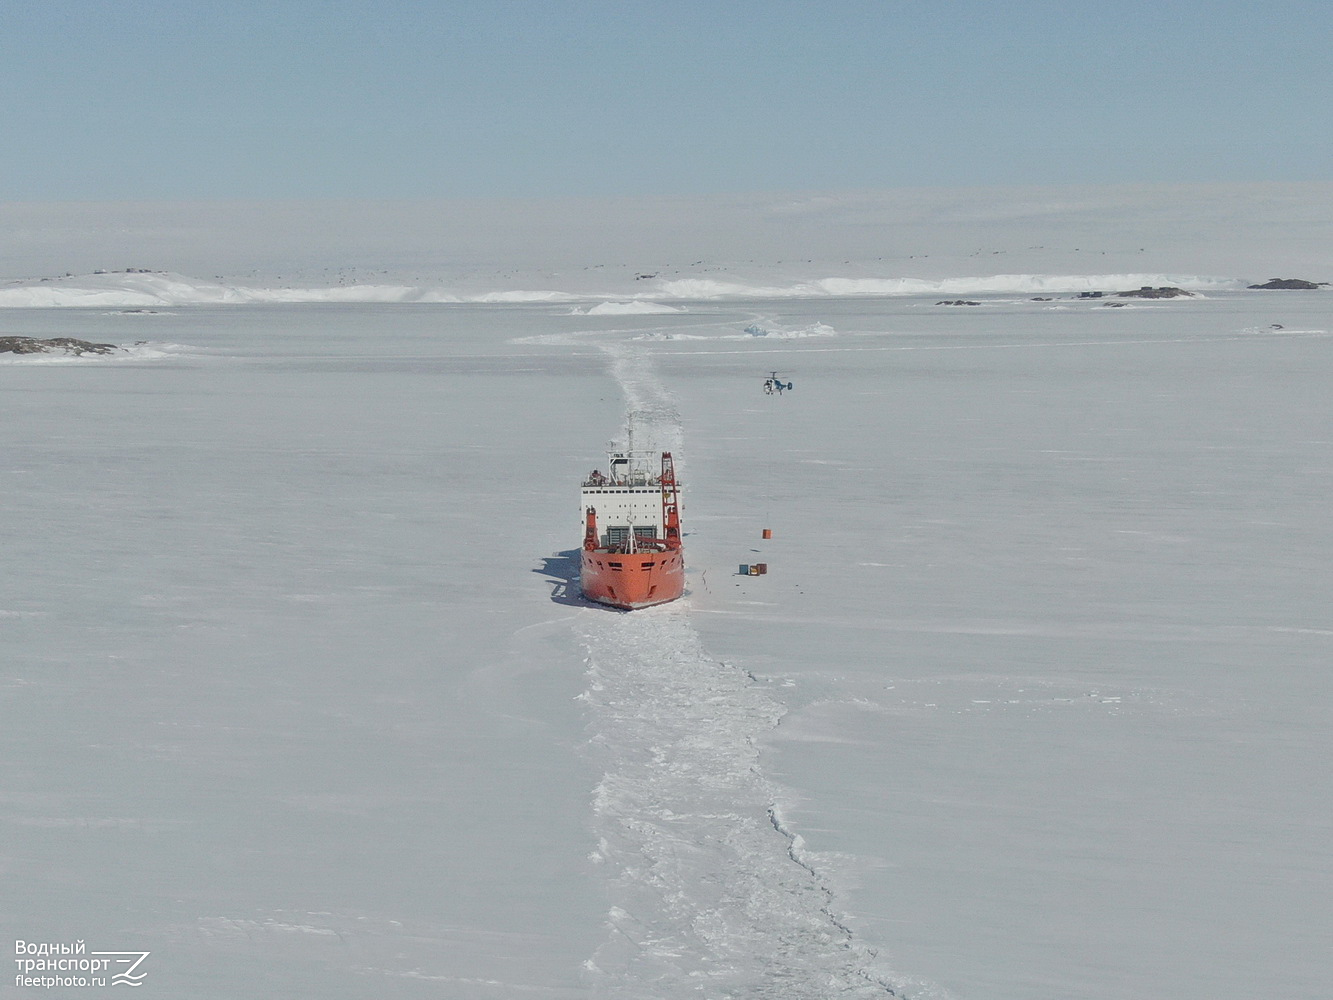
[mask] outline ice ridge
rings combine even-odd
[[[993,294],[1048,294],[1170,286],[1198,292],[1244,289],[1244,279],[1153,273],[1077,274],[1007,274],[929,279],[900,277],[827,277],[763,282],[742,278],[685,277],[655,280],[643,289],[496,288],[466,292],[444,279],[432,284],[382,283],[352,283],[333,286],[251,286],[194,278],[169,271],[131,271],[13,281],[0,287],[0,308],[104,307],[121,309],[203,305],[358,303],[473,303],[494,304],[593,303],[576,309],[589,315],[663,314],[680,310],[668,302],[833,297],[959,296]]]

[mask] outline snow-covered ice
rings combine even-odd
[[[620,283],[389,281],[370,292],[279,298],[276,283],[121,274],[0,285],[0,333],[127,344],[117,357],[4,359],[5,574],[1,575],[0,917],[12,938],[151,951],[144,987],[177,997],[902,997],[1012,1000],[1322,996],[1333,975],[1329,798],[1333,429],[1331,293],[1244,291],[1267,273],[1217,271],[1217,248],[1200,237],[1199,262],[1178,252],[1159,269],[961,270],[906,275],[926,285],[828,285],[832,277],[895,281],[839,264],[748,270],[740,293],[632,275]],[[673,450],[683,482],[689,595],[675,604],[626,615],[586,605],[576,594],[577,485],[634,413],[637,443]],[[1201,295],[1110,308],[1077,292],[1174,283]],[[937,307],[941,294],[981,299],[982,309]],[[772,370],[795,384],[779,397],[761,391]]]

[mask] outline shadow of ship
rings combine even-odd
[[[581,594],[580,577],[581,549],[570,549],[543,558],[541,567],[533,568],[533,572],[543,575],[552,586],[551,597],[552,602],[568,606],[583,607],[592,607],[596,604],[588,600]]]

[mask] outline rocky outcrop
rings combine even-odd
[[[1157,287],[1143,286],[1136,290],[1130,290],[1117,293],[1118,297],[1160,299],[1178,297],[1192,297],[1193,294],[1177,287],[1169,286]]]
[[[28,354],[47,353],[62,353],[74,355],[93,354],[110,354],[122,350],[119,346],[111,344],[99,344],[73,338],[60,337],[43,340],[29,337],[0,337],[0,353]]]
[[[1328,282],[1314,282],[1302,279],[1286,279],[1274,278],[1262,284],[1255,284],[1246,286],[1250,289],[1269,290],[1315,290],[1329,284]]]
[[[977,301],[958,299],[960,300],[946,300],[937,302],[936,305],[951,306],[978,306],[982,304]]]

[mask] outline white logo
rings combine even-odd
[[[98,951],[90,954],[109,956],[123,956],[115,958],[115,965],[127,965],[128,967],[114,975],[111,980],[111,985],[122,985],[139,986],[147,972],[141,972],[135,975],[134,970],[146,959],[150,952],[122,952]]]
[[[135,972],[149,955],[149,951],[88,951],[83,938],[76,941],[32,942],[17,938],[15,942],[16,987],[102,987],[108,985],[108,972],[111,985],[141,986],[146,972]]]

